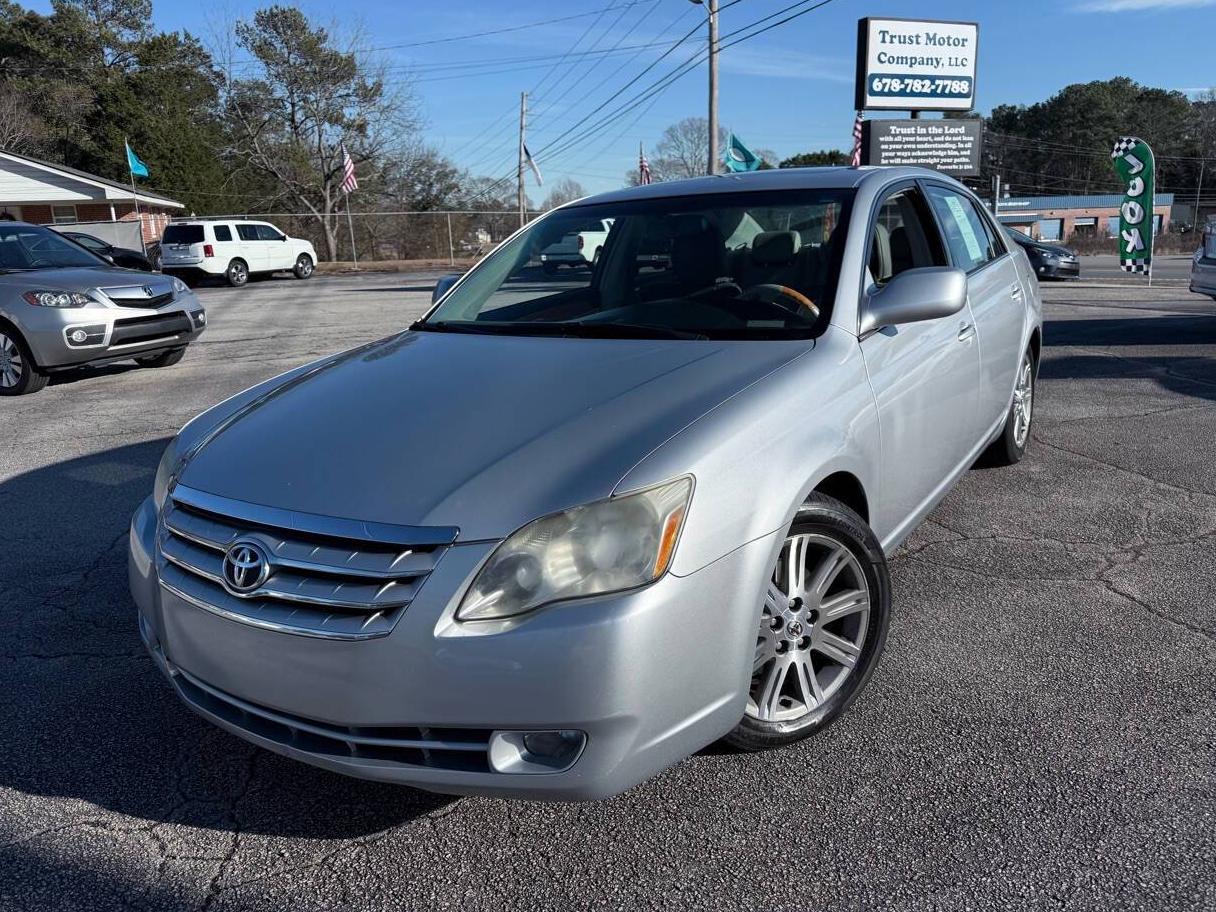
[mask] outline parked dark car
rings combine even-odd
[[[149,257],[142,252],[131,249],[117,247],[97,237],[81,232],[70,231],[61,233],[100,257],[110,261],[116,266],[148,272],[156,271],[156,266]]]
[[[1007,229],[1008,236],[1024,250],[1037,277],[1052,279],[1080,278],[1079,262],[1075,251],[1063,245],[1033,239],[1020,231]]]

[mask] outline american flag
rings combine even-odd
[[[851,167],[858,167],[861,165],[862,153],[863,129],[863,112],[859,110],[857,113],[853,128],[853,145],[851,161]]]
[[[359,188],[355,172],[354,164],[344,144],[342,147],[343,159],[343,179],[341,185],[341,190],[348,195]]]
[[[640,143],[639,148],[639,185],[648,185],[652,183],[652,176],[650,166],[645,156],[643,148]]]

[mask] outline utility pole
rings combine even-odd
[[[718,131],[718,0],[706,0],[708,11],[709,49],[709,82],[708,86],[709,104],[708,120],[709,124],[708,171],[711,175],[717,173],[719,164]]]
[[[1206,159],[1202,159],[1196,191],[1194,215],[1193,222],[1194,230],[1202,235],[1202,227],[1200,223],[1200,199],[1206,165]]]
[[[993,217],[999,221],[999,210],[1001,194],[1001,175],[998,173],[993,175]]]
[[[520,101],[519,140],[517,180],[518,207],[521,229],[526,223],[526,198],[524,178],[525,162],[525,142],[527,99],[527,92],[521,92]]]
[[[694,4],[706,6],[708,18],[708,56],[709,70],[708,97],[708,151],[707,174],[717,174],[719,162],[718,133],[718,22],[719,0],[689,0]]]

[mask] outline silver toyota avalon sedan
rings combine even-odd
[[[21,395],[42,390],[53,372],[73,367],[131,359],[146,367],[165,367],[179,362],[188,346],[205,329],[206,317],[202,304],[181,281],[168,276],[121,268],[46,227],[0,220],[0,396]]]
[[[520,231],[447,290],[426,317],[394,336],[296,369],[231,398],[189,422],[169,448],[130,529],[130,577],[144,643],[181,698],[205,718],[257,745],[337,772],[447,792],[574,800],[598,798],[622,791],[720,738],[744,751],[786,745],[813,734],[841,715],[867,685],[885,644],[892,599],[886,559],[977,459],[1013,464],[1027,449],[1041,336],[1041,302],[1027,261],[965,187],[927,170],[841,169],[779,170],[659,184],[597,196],[554,211]],[[539,253],[588,221],[612,222],[596,265],[548,275]]]

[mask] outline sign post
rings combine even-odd
[[[1122,137],[1113,147],[1111,157],[1115,168],[1126,188],[1120,211],[1119,244],[1121,269],[1128,272],[1146,274],[1151,287],[1152,257],[1154,238],[1155,159],[1151,147],[1138,137]]]

